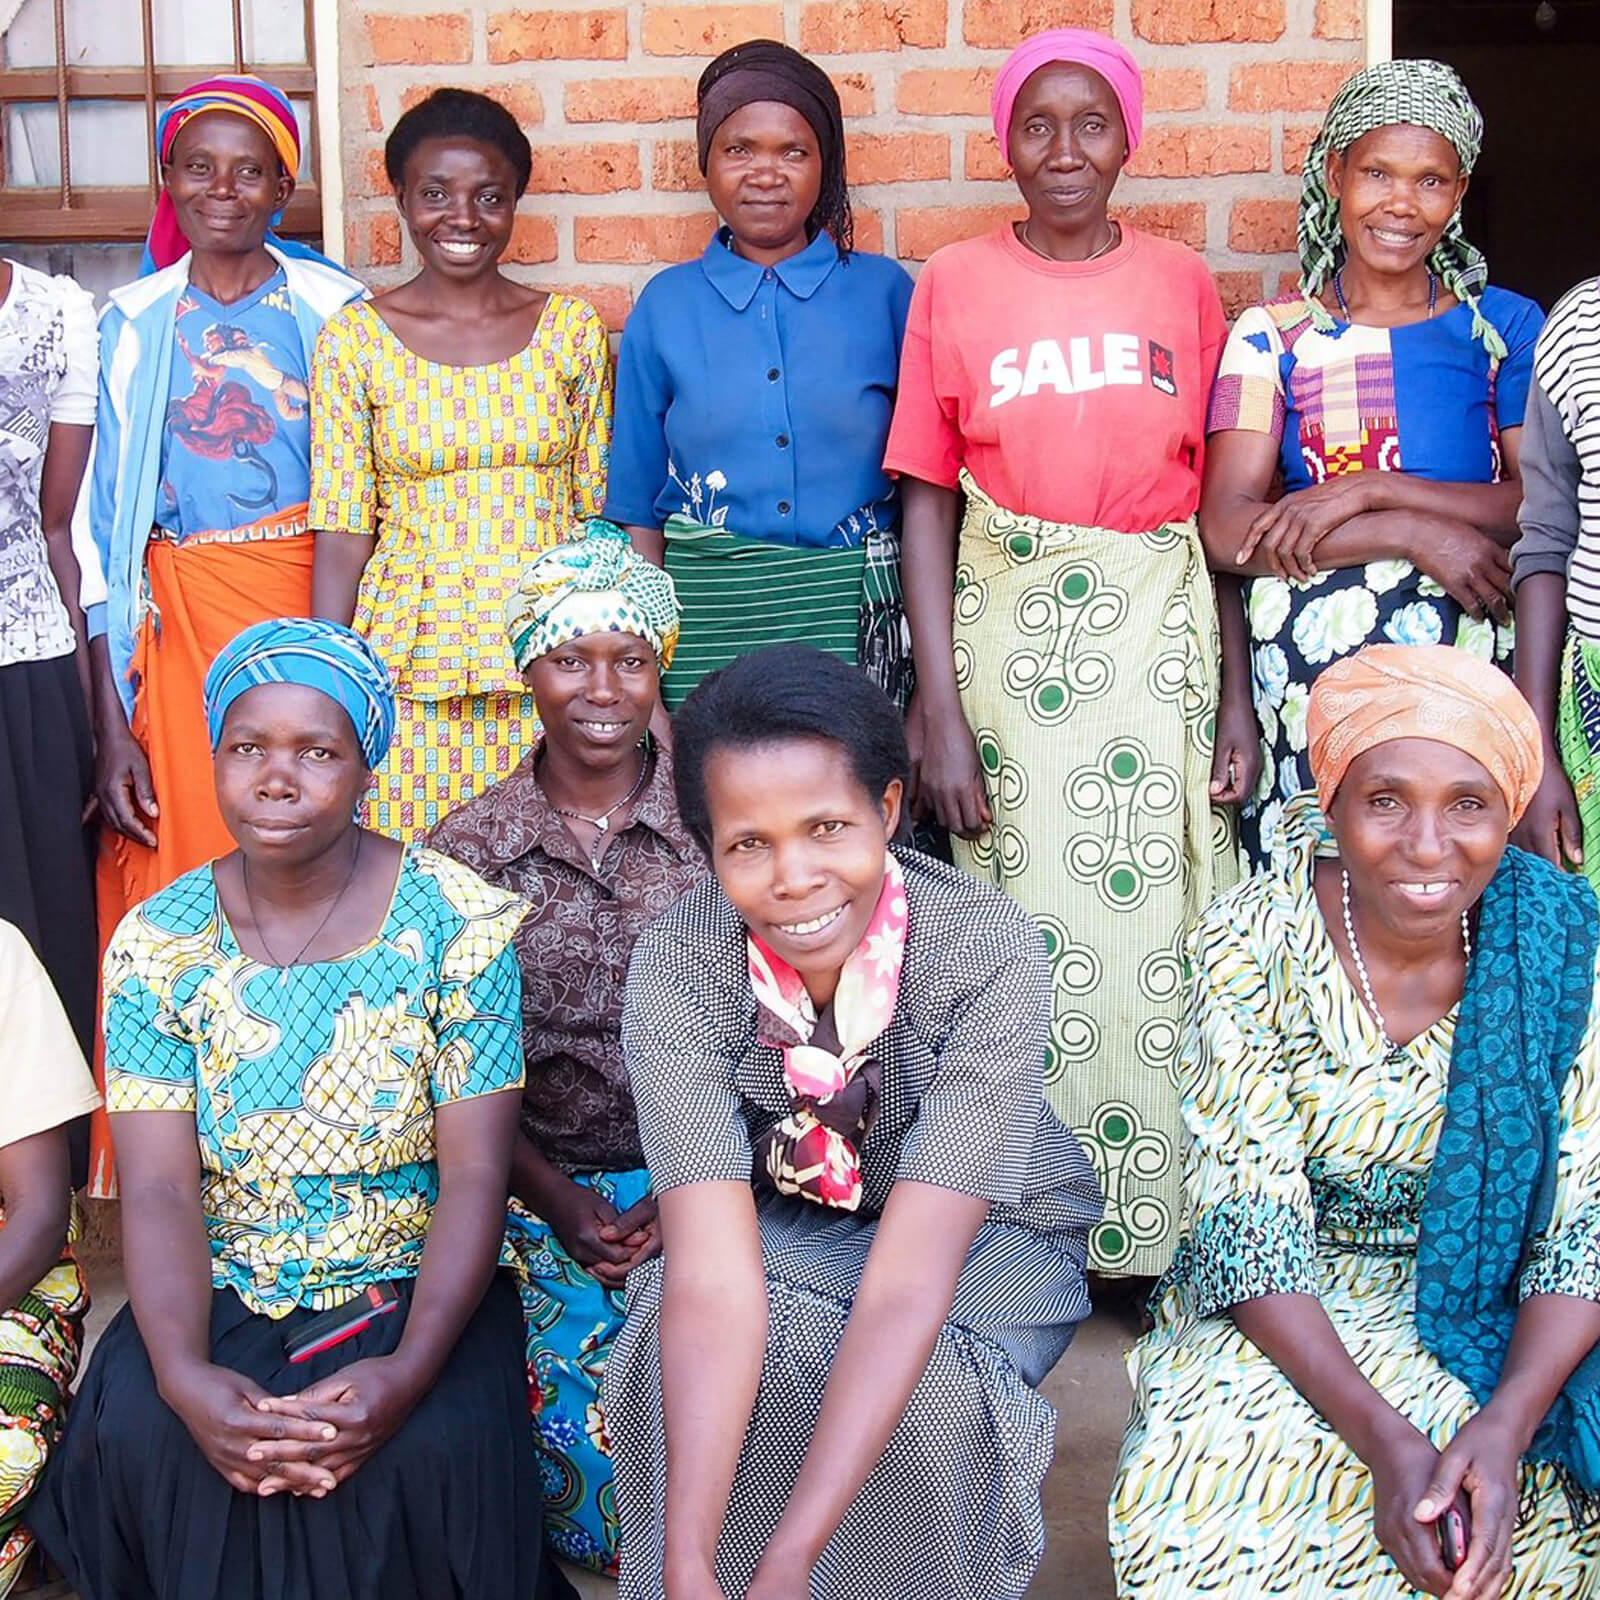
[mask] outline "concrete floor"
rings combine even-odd
[[[1140,1298],[1112,1286],[1097,1295],[1097,1309],[1041,1390],[1058,1411],[1057,1453],[1044,1487],[1044,1513],[1048,1543],[1041,1569],[1029,1592],[1029,1600],[1115,1600],[1107,1545],[1106,1504],[1130,1397],[1125,1360],[1138,1329]],[[94,1301],[88,1320],[85,1359],[99,1333],[126,1298],[115,1240],[115,1205],[90,1201],[80,1256]],[[575,1570],[569,1573],[585,1600],[615,1600],[615,1584]],[[65,1589],[53,1587],[29,1593],[29,1600],[71,1600]]]

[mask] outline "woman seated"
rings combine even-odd
[[[598,1401],[599,1380],[624,1313],[623,1284],[631,1268],[659,1253],[660,1233],[623,1060],[620,1029],[628,961],[641,930],[706,874],[703,858],[677,816],[670,755],[645,739],[679,632],[672,579],[631,549],[624,530],[596,518],[583,538],[552,548],[526,566],[507,610],[511,652],[543,716],[542,740],[511,775],[444,819],[428,842],[531,904],[514,942],[523,980],[523,1046],[527,1079],[512,1166],[508,1244],[515,1253],[526,1321],[529,1388],[545,1453],[545,1527],[548,1544],[565,1558],[615,1573],[618,1535],[609,1445]]]
[[[0,1078],[0,1598],[12,1592],[34,1541],[20,1523],[62,1426],[67,1390],[77,1369],[88,1297],[68,1244],[71,1201],[68,1127],[101,1103],[76,1038],[50,979],[19,928],[0,920],[0,1032],[9,1058]]]
[[[238,849],[162,890],[122,922],[108,951],[105,976],[108,1101],[117,1142],[130,1302],[100,1341],[32,1516],[36,1533],[85,1600],[444,1600],[524,1600],[542,1591],[538,1460],[526,1421],[520,1310],[513,1282],[495,1274],[522,1073],[516,1018],[521,984],[509,941],[525,908],[451,860],[362,830],[352,819],[393,734],[395,708],[385,669],[362,639],[336,623],[290,618],[245,629],[215,660],[204,683],[219,808]]]
[[[1400,1600],[1419,1591],[1456,1600],[1580,1600],[1600,1593],[1600,1017],[1592,1001],[1600,918],[1589,884],[1505,844],[1541,777],[1541,740],[1533,712],[1496,668],[1454,647],[1372,646],[1319,675],[1309,701],[1309,757],[1317,788],[1286,808],[1290,855],[1212,905],[1190,941],[1197,979],[1182,1068],[1188,1237],[1134,1358],[1136,1395],[1111,1507],[1119,1595],[1145,1600],[1224,1594]]]
[[[1083,1263],[1102,1199],[1082,1151],[1042,1099],[1049,1000],[1044,944],[1023,911],[993,887],[891,842],[900,831],[909,763],[901,718],[885,695],[850,665],[805,645],[756,651],[703,680],[675,720],[675,778],[681,814],[717,873],[644,931],[630,969],[622,1037],[646,1156],[659,1201],[664,1254],[630,1273],[627,1320],[608,1362],[601,1395],[616,1455],[623,1600],[817,1597],[829,1600],[995,1600],[1024,1592],[1043,1550],[1039,1487],[1053,1450],[1054,1412],[1035,1391],[1087,1312]]]

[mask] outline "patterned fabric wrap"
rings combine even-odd
[[[1408,125],[1431,130],[1447,140],[1457,152],[1463,174],[1470,176],[1481,149],[1484,128],[1482,115],[1456,71],[1443,63],[1425,58],[1378,61],[1349,79],[1333,98],[1322,127],[1305,157],[1297,231],[1301,271],[1300,288],[1316,325],[1326,331],[1335,324],[1316,296],[1342,264],[1346,250],[1339,217],[1339,203],[1327,187],[1327,155],[1341,154],[1367,133],[1389,126]],[[1504,358],[1507,348],[1497,329],[1480,313],[1478,298],[1489,279],[1485,256],[1466,239],[1458,210],[1428,260],[1451,294],[1474,311],[1473,333],[1492,357]]]
[[[1307,714],[1308,758],[1322,808],[1327,811],[1351,763],[1378,744],[1407,738],[1431,740],[1457,748],[1480,762],[1501,789],[1515,826],[1537,789],[1543,770],[1542,739],[1535,715],[1510,678],[1498,668],[1461,649],[1445,645],[1371,645],[1325,669],[1312,686]]]
[[[626,533],[614,523],[596,517],[589,519],[583,536],[557,545],[541,553],[523,569],[505,610],[508,637],[518,669],[565,643],[591,634],[609,632],[634,634],[651,644],[663,671],[669,667],[678,643],[680,610],[671,576],[635,552]]]
[[[857,1146],[873,1126],[879,1103],[879,1068],[865,1053],[890,1024],[898,995],[909,918],[902,870],[893,854],[887,855],[882,890],[862,942],[847,960],[833,1000],[819,1019],[800,975],[752,934],[748,939],[748,969],[759,1010],[757,1037],[762,1044],[781,1051],[792,1110],[761,1137],[757,1150],[760,1171],[776,1191],[847,1211],[856,1211],[862,1200],[862,1179]],[[820,1025],[838,1038],[837,1052],[812,1042]]]
[[[1572,979],[1593,971],[1600,934],[1600,910],[1588,882],[1510,846],[1481,901],[1479,931],[1460,1008],[1442,1128],[1421,1216],[1417,1258],[1417,1319],[1421,1342],[1485,1404],[1499,1381],[1517,1317],[1517,1286],[1530,1242],[1545,1232],[1552,1214],[1557,1177],[1563,1084],[1585,1035],[1593,985]],[[1600,1492],[1600,1350],[1592,1350],[1569,1379],[1535,1436],[1527,1456],[1564,1467],[1594,1514]]]
[[[157,161],[166,165],[178,132],[193,117],[207,113],[227,113],[239,116],[266,131],[284,168],[291,177],[299,172],[301,148],[298,124],[288,98],[278,89],[256,75],[219,75],[196,84],[176,97],[156,122]],[[164,189],[159,197],[144,249],[140,276],[146,276],[175,262],[191,249],[179,226],[172,203]],[[322,258],[304,246],[291,247],[291,253]],[[274,245],[285,249],[284,242],[268,234]],[[281,211],[272,217],[274,227],[281,219]]]
[[[1557,719],[1557,737],[1562,766],[1572,785],[1584,839],[1600,839],[1600,647],[1569,632],[1562,663]],[[1586,852],[1583,869],[1600,894],[1600,849]]]
[[[1143,83],[1137,63],[1123,45],[1103,34],[1082,28],[1058,28],[1041,31],[1026,39],[1011,52],[997,73],[991,96],[991,114],[1003,161],[1009,162],[1009,126],[1016,98],[1029,77],[1045,66],[1058,63],[1084,66],[1101,76],[1111,88],[1122,112],[1129,155],[1138,148],[1142,137]]]
[[[320,618],[290,617],[257,623],[239,633],[216,658],[205,676],[204,699],[212,750],[219,744],[227,711],[238,697],[250,689],[266,683],[288,683],[312,688],[331,698],[348,714],[370,769],[380,766],[393,738],[396,714],[395,699],[386,668],[365,640],[348,627]]]

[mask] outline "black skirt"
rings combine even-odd
[[[131,1308],[123,1307],[100,1341],[26,1521],[84,1600],[553,1600],[573,1593],[555,1567],[544,1566],[539,1468],[528,1410],[522,1313],[514,1285],[498,1274],[433,1387],[390,1440],[324,1500],[282,1494],[263,1499],[237,1493],[207,1462],[176,1415],[161,1400]],[[283,1341],[312,1314],[298,1311],[277,1322],[249,1311],[231,1290],[214,1292],[211,1315],[212,1359],[278,1394],[292,1393],[360,1359],[391,1354],[399,1343],[415,1285],[397,1282],[402,1307],[359,1335],[297,1367],[288,1365]]]

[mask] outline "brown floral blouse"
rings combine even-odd
[[[644,1165],[620,1037],[625,981],[635,939],[652,920],[707,874],[704,859],[676,813],[670,755],[658,749],[653,772],[628,825],[607,843],[599,874],[548,802],[535,775],[538,747],[506,778],[446,817],[432,831],[427,843],[470,867],[491,884],[513,890],[531,904],[514,940],[523,980],[523,1036],[527,1071],[521,1127],[551,1163],[567,1171],[628,1171]]]

